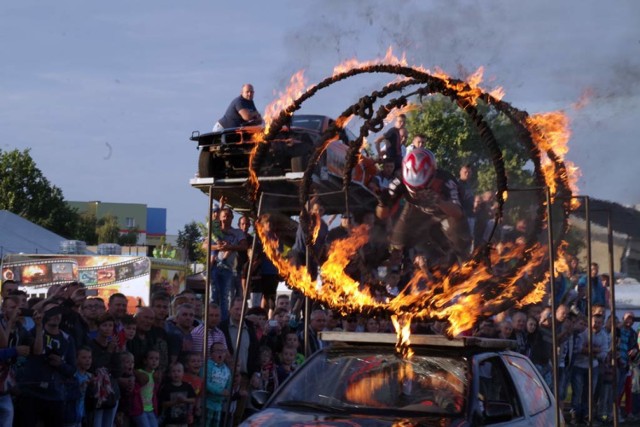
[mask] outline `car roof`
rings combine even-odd
[[[410,347],[415,348],[426,349],[430,348],[437,349],[441,349],[445,348],[453,352],[457,352],[467,354],[473,354],[494,351],[503,351],[514,350],[518,344],[513,340],[508,340],[477,337],[462,337],[450,338],[440,335],[423,335],[415,334],[410,336]],[[323,331],[319,333],[321,340],[335,344],[357,346],[364,345],[368,346],[375,345],[382,347],[395,347],[397,340],[397,335],[390,333],[367,333],[336,331]]]

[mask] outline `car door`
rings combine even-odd
[[[518,390],[504,361],[497,352],[475,356],[473,363],[473,372],[474,383],[471,391],[476,395],[472,396],[473,402],[471,415],[473,424],[496,426],[531,426],[531,419],[525,415],[521,394]]]
[[[545,382],[528,358],[518,354],[512,353],[505,353],[502,356],[520,395],[523,403],[525,415],[530,419],[532,425],[555,425],[555,401],[551,392],[546,385]]]

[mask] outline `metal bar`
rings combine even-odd
[[[247,304],[248,283],[250,282],[250,270],[244,287],[243,285],[242,306],[240,320],[238,327],[238,331],[234,353],[232,371],[232,382],[236,374],[240,350],[240,346],[242,341],[242,334],[245,321],[245,312]],[[225,411],[222,425],[231,425],[233,418],[230,414],[231,401],[230,396],[225,402]],[[252,251],[249,260],[249,270],[252,263],[255,250],[255,246],[257,242],[258,236],[257,233],[254,237],[252,244]],[[260,195],[258,206],[257,217],[259,218],[262,212],[263,192]],[[229,323],[231,326],[231,321]]]
[[[206,239],[207,245],[206,274],[204,300],[204,330],[202,356],[204,380],[206,385],[208,371],[207,367],[208,351],[208,335],[209,331],[208,326],[209,306],[211,295],[211,241],[213,198],[213,194],[212,187],[209,188],[208,207],[208,224],[207,231],[208,235]],[[203,393],[201,404],[203,405],[203,418],[207,420],[207,413],[205,393]]]
[[[613,409],[613,425],[617,427],[619,422],[617,407],[617,386],[618,364],[617,357],[615,355],[617,351],[615,338],[616,336],[616,327],[615,316],[616,312],[615,295],[614,261],[613,246],[613,237],[611,211],[608,209],[607,214],[608,250],[609,260],[610,287],[610,291],[611,339],[611,353],[613,356],[611,362],[613,366],[613,370],[614,374],[612,379]]]
[[[557,335],[556,330],[556,313],[555,290],[554,258],[553,239],[552,214],[551,197],[551,191],[547,187],[546,193],[548,236],[549,260],[550,288],[550,298],[552,315],[551,316],[552,348],[552,363],[553,389],[554,397],[556,402],[555,407],[555,425],[560,427],[560,403],[558,399],[559,394],[558,373]]]
[[[592,312],[592,281],[591,272],[592,254],[590,212],[590,200],[588,196],[584,196],[585,208],[586,233],[587,247],[587,262],[588,266],[587,281],[587,308],[588,340],[587,344],[589,365],[588,370],[588,414],[589,426],[592,422],[593,404],[593,361]]]

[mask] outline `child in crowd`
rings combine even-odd
[[[200,353],[191,352],[185,358],[185,373],[183,379],[183,381],[191,385],[194,390],[196,398],[194,406],[192,419],[190,420],[190,424],[200,425],[199,421],[202,411],[202,391],[204,386],[204,382],[200,375],[200,371],[202,367],[202,357]]]
[[[226,353],[226,349],[222,343],[214,342],[210,348],[210,357],[207,363],[206,394],[207,419],[205,425],[208,427],[217,427],[221,425],[224,400],[230,394],[231,382],[231,371],[224,361]]]
[[[295,349],[296,353],[294,362],[296,366],[300,366],[306,360],[303,354],[299,352],[300,348],[300,344],[299,339],[294,330],[285,334],[283,348],[291,348]]]
[[[261,346],[259,350],[260,354],[261,368],[260,372],[256,372],[253,376],[251,381],[251,385],[254,390],[264,390],[271,394],[278,387],[278,380],[275,365],[273,361],[273,352],[268,346]]]
[[[186,427],[190,421],[195,400],[195,392],[191,385],[183,381],[184,371],[183,365],[178,362],[171,365],[169,376],[170,380],[162,386],[158,398],[162,416],[162,425],[169,427]]]
[[[284,347],[280,356],[280,362],[276,367],[278,383],[280,384],[294,371],[297,366],[295,363],[296,355],[297,353],[295,348],[291,347]]]
[[[132,353],[126,352],[122,352],[120,356],[121,375],[118,379],[121,395],[116,418],[116,425],[119,427],[128,427],[130,424],[130,417],[132,409],[135,385],[134,362],[134,357]]]
[[[74,381],[70,387],[67,387],[67,396],[65,412],[65,427],[80,427],[85,414],[85,407],[84,403],[87,387],[92,376],[88,371],[92,363],[92,349],[86,346],[81,346],[76,353],[76,371],[74,375]]]
[[[119,352],[123,352],[127,350],[127,343],[132,340],[135,336],[137,327],[136,325],[136,321],[134,317],[130,315],[125,315],[122,319],[122,325],[123,323],[125,341],[123,346],[117,350]]]
[[[159,367],[160,355],[157,350],[150,350],[146,352],[143,362],[143,368],[135,371],[136,383],[134,390],[134,406],[132,409],[132,416],[136,426],[141,427],[158,427],[156,412],[157,404],[158,374],[155,370]]]

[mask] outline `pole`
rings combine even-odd
[[[610,287],[611,329],[611,353],[613,356],[611,362],[613,366],[613,370],[614,374],[612,379],[613,401],[613,425],[617,427],[619,422],[616,402],[618,398],[617,388],[618,362],[615,356],[617,348],[616,347],[616,327],[615,316],[616,312],[615,295],[614,259],[613,256],[613,243],[612,224],[611,211],[607,210],[607,215],[608,249],[609,261]]]
[[[587,314],[588,332],[587,336],[588,360],[589,364],[588,371],[588,408],[589,412],[588,416],[589,424],[590,426],[592,422],[593,406],[593,353],[592,330],[592,283],[591,270],[592,256],[590,210],[590,200],[588,196],[584,196],[585,208],[586,233],[587,249],[587,262],[588,266],[587,283]]]
[[[238,327],[238,331],[234,353],[232,371],[232,379],[234,379],[236,374],[240,350],[240,346],[242,342],[242,335],[245,319],[246,304],[250,278],[248,276],[242,291],[243,295],[242,298],[242,306],[240,320]],[[225,411],[223,415],[224,416],[222,426],[231,425],[233,418],[230,413],[231,400],[229,397],[225,402]],[[252,243],[252,250],[249,259],[249,273],[246,275],[250,276],[250,267],[252,264],[258,237],[257,233],[256,233]],[[259,218],[262,212],[263,192],[260,195],[258,206],[257,217]],[[231,326],[231,321],[229,323]]]
[[[550,189],[547,186],[546,193],[548,241],[549,259],[550,289],[551,315],[552,349],[552,363],[553,389],[554,397],[556,402],[555,407],[555,425],[560,427],[560,403],[558,399],[559,394],[558,373],[557,335],[556,330],[556,313],[555,290],[555,275],[554,266],[555,260],[553,244],[552,210]]]
[[[211,295],[211,240],[212,220],[213,198],[213,193],[212,186],[209,187],[208,204],[208,226],[207,231],[208,235],[206,241],[207,245],[206,272],[206,276],[204,294],[204,330],[202,356],[203,364],[203,371],[205,386],[207,379],[208,371],[207,367],[209,339],[209,329],[208,325],[209,315],[209,306]],[[203,415],[205,421],[207,418],[207,410],[204,395],[207,393],[203,393],[202,401]]]

